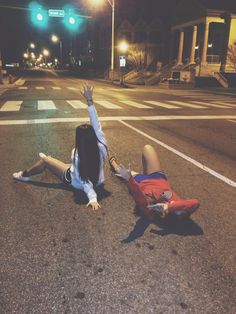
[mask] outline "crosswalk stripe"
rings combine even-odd
[[[205,109],[207,108],[203,106],[190,103],[183,102],[179,101],[168,101],[168,102],[182,106],[187,107],[201,109],[199,108],[203,109]]]
[[[21,86],[17,88],[20,90],[27,90],[29,88],[26,86]]]
[[[136,102],[127,100],[128,101],[119,101],[130,106],[132,106],[138,108],[140,108],[153,109],[149,106],[147,106]]]
[[[78,109],[86,109],[88,106],[86,104],[79,100],[66,100],[66,102],[70,104],[73,108]]]
[[[207,104],[203,102],[197,101],[191,101],[194,103],[202,105],[206,105],[210,107],[223,108],[232,108],[232,106],[228,105],[224,105],[216,103],[210,103],[208,102]]]
[[[0,110],[1,111],[19,111],[22,103],[24,101],[6,101],[5,103]]]
[[[79,90],[75,87],[67,87],[67,89],[75,91],[75,90]]]
[[[53,86],[52,89],[55,90],[61,90],[61,87],[55,86]]]
[[[49,100],[42,100],[38,101],[38,110],[55,110],[56,108],[56,107],[53,101]]]
[[[36,86],[35,88],[38,90],[45,90],[45,87],[41,86]]]
[[[235,102],[231,101],[233,103],[230,103],[230,101],[224,102],[217,101],[217,104],[219,104],[226,107],[233,108],[235,107]]]
[[[110,102],[101,100],[99,101],[97,101],[95,102],[102,106],[108,109],[121,109],[121,107]]]
[[[177,106],[176,106],[168,104],[155,101],[143,101],[146,103],[157,106],[163,107],[169,109],[181,109]]]

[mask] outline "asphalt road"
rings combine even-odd
[[[163,168],[176,192],[183,197],[197,197],[202,205],[189,222],[182,224],[175,220],[165,223],[159,221],[151,224],[134,212],[134,202],[124,186],[110,171],[107,163],[105,167],[105,189],[101,195],[101,210],[94,212],[86,208],[85,203],[78,194],[61,184],[54,176],[47,172],[34,178],[33,182],[28,183],[14,182],[11,177],[13,172],[21,170],[38,159],[38,153],[42,151],[66,162],[70,162],[70,153],[74,143],[74,129],[88,117],[80,91],[82,80],[48,71],[31,71],[8,90],[0,89],[1,210],[0,231],[0,313],[80,313],[118,314],[179,313],[220,313],[234,314],[236,310],[236,254],[235,250],[236,230],[235,194],[236,180],[236,97],[227,92],[214,92],[194,90],[163,90],[156,87],[136,87],[124,89],[98,80],[90,81],[95,86],[94,99],[111,150],[126,165],[131,164],[133,169],[141,172],[141,150],[146,143],[152,144],[158,150]]]

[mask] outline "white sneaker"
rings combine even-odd
[[[39,157],[43,159],[43,158],[47,157],[44,153],[40,152],[39,155]]]
[[[22,175],[23,173],[23,171],[21,171],[13,173],[13,179],[26,182],[29,181],[30,181],[30,177],[27,177]]]

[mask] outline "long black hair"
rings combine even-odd
[[[78,169],[81,179],[87,182],[90,180],[95,186],[99,179],[100,165],[100,156],[99,151],[98,140],[95,132],[93,128],[90,124],[84,124],[77,127],[76,130],[75,146],[74,161],[75,159],[75,155],[77,152],[79,161],[78,165]]]

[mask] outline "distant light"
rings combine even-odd
[[[119,48],[121,52],[126,52],[128,48],[128,46],[127,42],[123,41],[121,43],[120,41]]]
[[[208,44],[208,48],[212,48],[213,47],[213,43],[209,43],[211,44]]]
[[[52,41],[56,43],[56,42],[60,41],[59,40],[58,36],[54,35],[52,35],[51,38]]]
[[[43,15],[40,13],[39,12],[36,16],[37,20],[42,21],[43,19]]]
[[[43,50],[43,55],[45,56],[49,56],[50,52],[49,54],[49,51],[46,49]]]
[[[73,25],[76,23],[74,22],[76,22],[74,17],[70,17],[69,19],[69,23]]]
[[[34,43],[30,43],[30,48],[34,49],[35,48],[35,44]]]
[[[198,50],[199,48],[199,46],[195,46],[195,49]]]

